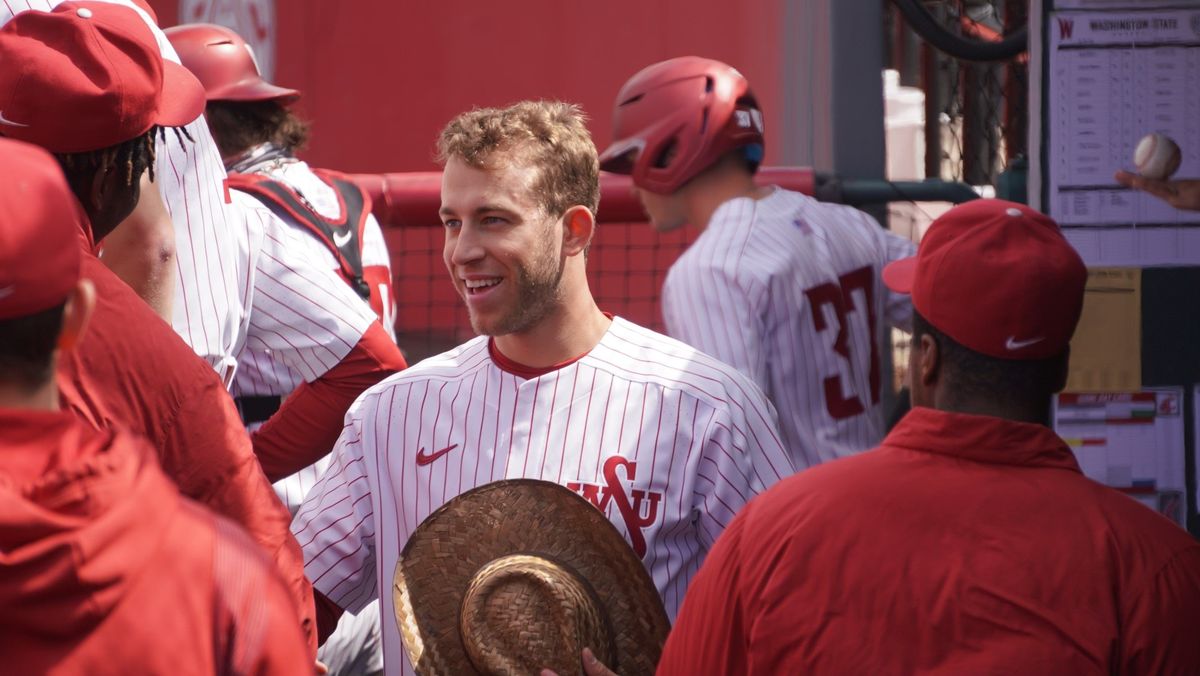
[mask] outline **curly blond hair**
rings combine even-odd
[[[583,205],[596,213],[599,201],[599,165],[597,151],[585,124],[585,116],[577,105],[554,101],[523,101],[504,108],[481,108],[460,114],[443,129],[438,141],[438,161],[444,165],[451,158],[458,158],[474,168],[487,168],[496,153],[510,153],[538,168],[539,175],[533,187],[540,203],[549,215],[559,216],[572,206]]]

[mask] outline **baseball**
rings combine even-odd
[[[1157,180],[1165,180],[1177,171],[1181,162],[1181,150],[1174,140],[1167,136],[1159,133],[1152,133],[1143,137],[1136,146],[1134,157],[1134,163],[1139,174],[1145,178]]]

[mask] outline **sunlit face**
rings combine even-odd
[[[682,207],[682,201],[673,195],[662,195],[635,187],[633,189],[645,212],[653,228],[659,232],[667,232],[681,227],[686,224],[686,216]]]
[[[493,336],[529,331],[550,314],[561,301],[560,287],[564,268],[563,233],[559,218],[546,214],[537,201],[532,189],[537,170],[522,162],[506,163],[501,155],[486,169],[474,168],[456,157],[448,160],[443,174],[440,215],[445,228],[444,260],[456,289],[466,304],[473,329],[479,334]]]

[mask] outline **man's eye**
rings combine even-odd
[[[506,222],[503,218],[496,216],[485,216],[481,221],[482,224],[489,225],[494,224],[498,224]]]
[[[444,226],[448,229],[455,229],[461,226],[461,221],[456,219],[449,219],[443,221]]]

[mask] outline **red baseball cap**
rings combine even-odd
[[[29,10],[16,15],[0,29],[0,85],[0,135],[32,142],[58,154],[100,150],[135,138],[156,126],[182,126],[198,118],[204,109],[204,92],[196,78],[180,65],[163,59],[154,36],[143,18],[131,8],[106,2],[64,2],[48,12]]]
[[[1026,206],[1002,200],[982,199],[956,206],[934,221],[921,242],[916,256],[892,262],[883,271],[883,282],[895,292],[911,294],[914,307],[931,325],[966,348],[997,358],[1019,360],[1043,359],[1059,355],[1067,348],[1081,314],[1087,271],[1083,261],[1052,219]]]
[[[80,234],[84,229],[85,214],[67,184],[57,160],[43,149],[18,141],[0,139],[0,320],[24,317],[50,308],[65,301],[80,278],[81,254]]]

